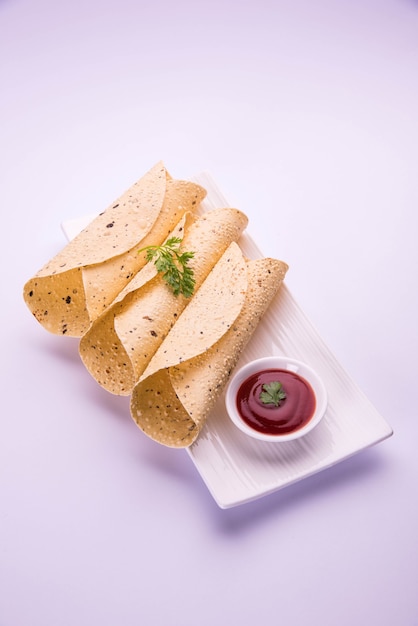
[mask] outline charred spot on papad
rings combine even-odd
[[[168,369],[164,369],[157,372],[147,379],[147,384],[141,388],[141,393],[132,404],[132,415],[137,424],[147,436],[160,443],[169,447],[188,447],[194,440],[197,432],[196,423],[186,411],[176,394],[170,382]]]

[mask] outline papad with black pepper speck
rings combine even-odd
[[[35,317],[44,328],[52,333],[80,337],[87,331],[93,321],[98,318],[142,267],[146,264],[146,252],[138,254],[138,249],[151,245],[160,245],[182,216],[188,211],[193,211],[205,197],[206,191],[200,186],[192,182],[172,179],[162,162],[156,165],[114,202],[77,236],[70,242],[32,278],[24,286],[24,300]]]
[[[244,259],[240,249],[236,244],[231,244],[161,345],[133,390],[131,401],[131,416],[147,436],[168,447],[188,447],[196,440],[216,401],[222,392],[239,357],[283,281],[288,268],[287,263],[271,258],[266,258],[248,261]]]
[[[157,271],[152,261],[140,270],[101,317],[96,320],[80,341],[79,352],[85,366],[98,383],[110,392],[119,395],[128,395],[145,370],[157,350],[186,307],[192,304],[194,297],[188,298],[180,294],[176,296]],[[181,250],[194,251],[194,256],[188,265],[194,270],[195,293],[231,243],[238,240],[247,225],[248,220],[244,213],[234,208],[220,208],[208,211],[199,217],[191,214],[186,214],[169,237],[175,236],[182,239]]]

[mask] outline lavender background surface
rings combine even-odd
[[[418,270],[417,234],[418,180],[418,2],[411,0],[232,0],[177,1],[89,0],[0,0],[0,193],[2,208],[1,266],[2,270],[0,488],[0,626],[91,626],[252,624],[298,626],[418,626],[417,368]],[[391,439],[332,468],[256,502],[225,511],[218,509],[185,452],[160,447],[142,435],[127,415],[127,403],[102,391],[80,366],[76,341],[51,336],[34,322],[21,298],[23,283],[66,243],[59,226],[62,220],[100,211],[161,158],[177,179],[208,170],[231,203],[249,214],[251,234],[265,253],[289,262],[288,286],[333,352],[396,432]]]

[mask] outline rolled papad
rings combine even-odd
[[[119,395],[129,395],[157,350],[186,307],[190,305],[194,297],[188,298],[180,294],[176,296],[157,271],[153,262],[149,262],[130,282],[101,317],[96,320],[81,339],[79,347],[80,356],[85,366],[98,383],[110,392]],[[212,209],[201,216],[186,214],[169,236],[176,236],[182,239],[181,250],[194,252],[194,256],[188,264],[193,269],[195,282],[195,293],[231,243],[238,240],[248,222],[247,217],[239,210],[232,208]]]
[[[185,212],[195,210],[207,193],[201,186],[191,182],[172,179],[161,161],[149,171],[70,242],[31,279],[24,286],[24,300],[35,317],[44,328],[52,333],[80,337],[87,331],[93,321],[98,318],[142,267],[146,264],[146,253],[138,254],[138,249],[151,245],[160,245]]]
[[[271,258],[245,260],[239,247],[233,242],[221,258],[163,342],[133,390],[130,405],[132,418],[147,436],[168,447],[188,447],[196,440],[215,403],[223,390],[240,355],[274,296],[282,283],[288,268],[287,263]]]

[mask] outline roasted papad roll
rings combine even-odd
[[[272,258],[245,260],[238,244],[232,243],[215,266],[158,349],[144,373],[133,389],[131,400],[131,416],[147,436],[164,445],[172,447],[188,447],[196,440],[212,408],[222,392],[239,357],[285,277],[288,267],[286,263]]]
[[[151,245],[160,245],[184,214],[195,209],[207,194],[201,186],[191,182],[173,179],[161,162],[148,172],[87,226],[80,234],[71,241],[31,279],[24,286],[24,300],[35,317],[45,329],[52,333],[80,337],[87,331],[93,321],[98,318],[142,267],[146,265],[146,253],[138,254],[138,249]]]
[[[181,294],[176,295],[157,270],[154,263],[150,261],[142,270],[138,272],[103,315],[99,317],[81,339],[79,347],[80,356],[85,366],[98,383],[111,393],[119,395],[129,395],[157,350],[186,307],[190,305],[195,295],[188,298]],[[230,244],[237,241],[246,227],[248,220],[244,213],[234,208],[221,208],[208,211],[200,216],[186,213],[169,236],[181,239],[181,249],[195,253],[189,264],[193,271],[195,283],[194,295]]]

